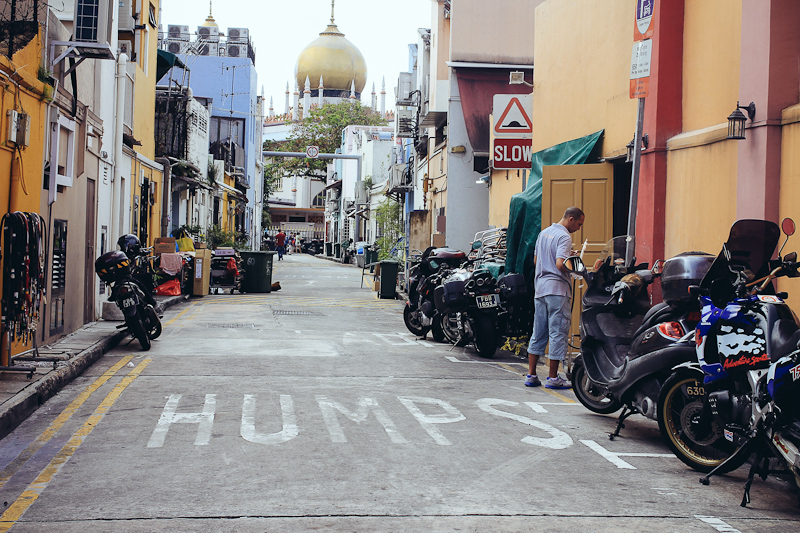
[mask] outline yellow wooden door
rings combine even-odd
[[[583,259],[588,269],[592,267],[606,243],[613,237],[613,165],[608,163],[599,164],[548,166],[543,167],[542,229],[559,221],[568,207],[577,206],[585,212],[585,221],[583,227],[572,235],[573,249],[579,252],[586,241],[586,248]],[[575,347],[579,346],[579,321],[581,309],[581,299],[585,288],[583,280],[576,280],[573,302],[572,322],[570,334],[571,344]]]

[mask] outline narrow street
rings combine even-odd
[[[312,529],[359,531],[610,531],[759,532],[800,530],[800,510],[790,484],[773,478],[754,481],[750,508],[739,508],[748,467],[716,479],[707,487],[662,445],[656,423],[639,416],[629,419],[618,440],[607,439],[616,417],[594,415],[578,404],[572,392],[523,387],[524,361],[504,351],[491,360],[481,359],[472,347],[461,348],[415,338],[404,328],[401,301],[381,300],[359,282],[362,270],[295,253],[275,265],[273,280],[281,282],[282,290],[268,294],[210,295],[170,308],[163,320],[165,330],[149,352],[140,352],[137,342],[118,346],[0,442],[0,500],[4,507],[0,531],[119,532],[158,531],[300,531]]]

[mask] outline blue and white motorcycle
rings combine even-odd
[[[739,220],[732,226],[729,238],[700,285],[689,288],[702,302],[701,320],[695,331],[697,361],[679,365],[663,387],[658,400],[658,421],[662,436],[673,453],[691,468],[708,474],[699,480],[707,486],[711,476],[736,470],[755,453],[741,506],[748,504],[750,487],[756,474],[765,479],[770,472],[771,459],[780,458],[785,467],[782,472],[791,474],[800,488],[800,322],[785,302],[787,293],[775,293],[773,280],[779,276],[798,277],[797,253],[771,259],[781,236],[777,223],[759,220]],[[782,225],[787,237],[795,232],[794,222],[787,218]]]

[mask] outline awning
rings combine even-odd
[[[521,70],[513,66],[503,65],[501,69],[494,65],[479,68],[475,68],[471,62],[469,67],[460,67],[458,63],[454,63],[462,107],[466,127],[470,143],[474,152],[488,155],[490,151],[489,140],[489,116],[493,111],[493,98],[495,94],[530,94],[532,89],[524,85],[509,85],[509,75],[512,70]],[[526,81],[532,82],[532,66],[529,70],[524,70]]]
[[[178,180],[183,181],[191,186],[192,185],[209,190],[213,189],[212,187],[200,180],[190,177],[179,175],[173,175],[170,177],[174,180]]]
[[[157,51],[157,73],[156,80],[159,80],[164,77],[169,70],[175,66],[177,66],[186,70],[189,70],[183,62],[174,54],[165,50],[159,49]]]
[[[430,111],[421,119],[420,124],[421,127],[437,127],[442,125],[446,122],[447,118],[447,113],[440,111]]]
[[[337,180],[330,184],[326,185],[323,189],[323,191],[324,191],[335,188],[341,188],[342,186],[342,180]]]

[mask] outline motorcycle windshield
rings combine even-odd
[[[781,233],[778,225],[774,222],[762,220],[740,220],[735,222],[731,228],[729,237],[720,253],[715,260],[701,283],[701,287],[708,288],[714,280],[722,278],[730,278],[730,270],[729,265],[742,265],[756,277],[763,274],[778,245]],[[730,262],[726,256],[726,249],[730,257]]]
[[[636,265],[638,258],[649,257],[649,248],[642,244],[636,242],[635,236],[625,235],[612,238],[607,242],[605,246],[601,251],[597,261],[595,263],[594,271],[597,271],[602,265],[630,268]]]

